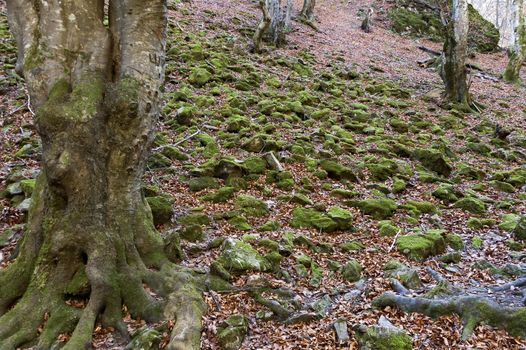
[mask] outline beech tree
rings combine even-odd
[[[255,31],[253,38],[253,50],[256,52],[260,52],[262,43],[265,37],[277,47],[281,46],[286,42],[285,37],[288,30],[289,31],[291,14],[293,6],[292,0],[287,0],[285,5],[282,5],[281,0],[259,0],[259,7],[263,16]]]
[[[151,211],[141,192],[141,182],[159,112],[164,71],[164,56],[166,29],[166,5],[164,0],[110,0],[106,10],[104,0],[84,1],[7,0],[9,22],[18,47],[18,71],[25,77],[35,114],[35,124],[42,141],[41,172],[36,183],[26,231],[21,242],[16,260],[0,272],[0,349],[7,350],[30,346],[43,350],[53,347],[59,334],[72,333],[64,349],[75,350],[88,348],[96,322],[115,328],[125,340],[128,336],[122,319],[123,304],[132,315],[153,323],[167,317],[176,319],[169,349],[199,349],[200,319],[204,306],[196,279],[189,273],[170,262],[163,249],[164,243],[152,224]],[[83,308],[70,306],[69,299],[88,300]],[[146,289],[155,291],[161,298],[153,298]],[[105,15],[109,18],[109,26],[104,25]]]
[[[308,21],[314,22],[314,10],[316,2],[316,0],[304,0],[304,3],[302,9],[300,13],[300,17],[301,17]]]
[[[524,4],[524,0],[513,0],[513,10],[511,20],[514,28],[511,40],[512,44],[508,51],[509,61],[503,76],[504,80],[509,82],[516,83],[520,81],[520,71],[526,57],[526,34]]]
[[[466,106],[469,106],[470,102],[467,79],[466,61],[469,24],[468,13],[468,5],[466,0],[451,0],[450,7],[446,5],[442,11],[442,17],[446,29],[446,33],[443,52],[444,52],[444,60],[441,72],[441,76],[445,86],[445,91],[446,95],[451,102]]]

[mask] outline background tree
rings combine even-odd
[[[520,81],[520,71],[526,57],[526,35],[524,5],[524,0],[513,0],[513,10],[511,18],[514,29],[512,37],[512,45],[508,50],[509,61],[502,78],[506,81],[515,83]]]
[[[466,0],[452,0],[450,6],[444,4],[442,10],[442,18],[445,25],[446,33],[443,52],[444,56],[443,66],[441,70],[441,76],[445,86],[445,91],[446,95],[451,102],[466,106],[469,106],[470,102],[467,79],[466,59],[467,53],[467,39],[469,27],[468,12],[468,5]]]
[[[253,39],[253,48],[255,52],[259,52],[263,41],[265,37],[276,46],[279,47],[285,44],[286,38],[285,39],[286,34],[290,28],[290,21],[293,5],[292,0],[287,0],[286,4],[282,6],[281,0],[259,0],[259,6],[263,16],[256,29]]]
[[[110,0],[107,15],[104,0],[39,1],[35,0],[7,0],[10,26],[18,44],[18,69],[24,74],[36,115],[35,123],[42,140],[42,170],[37,180],[27,227],[15,262],[0,272],[0,349],[10,350],[26,344],[36,344],[39,349],[49,349],[59,334],[71,332],[71,338],[63,349],[72,350],[85,349],[90,342],[97,320],[116,329],[126,339],[127,331],[122,319],[122,304],[126,305],[132,316],[153,322],[162,319],[164,303],[151,297],[144,285],[162,295],[173,292],[164,315],[177,318],[169,349],[190,349],[199,347],[200,316],[203,306],[200,293],[192,286],[192,276],[174,267],[163,252],[163,242],[153,226],[150,209],[141,192],[141,181],[158,117],[163,79],[166,20],[166,3],[161,0]],[[88,300],[82,309],[65,304],[68,299]],[[103,24],[105,16],[109,16],[109,28]]]

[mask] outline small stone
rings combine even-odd
[[[349,340],[349,336],[347,328],[347,321],[344,319],[337,319],[333,324],[334,332],[335,330],[336,341],[338,345],[342,345],[348,342]]]

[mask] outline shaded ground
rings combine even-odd
[[[260,16],[253,2],[196,0],[171,8],[168,62],[167,104],[146,182],[159,188],[152,191],[170,194],[174,199],[174,217],[158,227],[164,235],[174,229],[184,231],[184,218],[189,213],[203,213],[211,220],[202,226],[206,238],[181,243],[187,257],[180,263],[206,271],[222,250],[209,243],[225,237],[242,238],[263,254],[273,250],[265,237],[282,246],[287,233],[313,241],[313,247],[295,244],[286,255],[283,251],[276,272],[248,272],[231,278],[232,284],[239,287],[263,281],[295,291],[304,305],[328,295],[333,301],[327,316],[315,321],[285,326],[273,319],[265,320],[265,309],[245,292],[231,293],[206,292],[209,311],[204,321],[202,349],[217,349],[216,329],[221,321],[236,312],[248,316],[251,329],[243,345],[243,349],[341,349],[358,348],[351,328],[359,323],[374,325],[382,314],[413,337],[415,348],[448,349],[525,349],[526,343],[501,331],[480,325],[468,341],[460,342],[462,323],[456,316],[434,320],[418,314],[405,314],[394,308],[372,309],[370,301],[391,288],[383,266],[393,258],[417,270],[424,285],[412,291],[416,296],[437,285],[425,268],[432,267],[461,289],[482,288],[504,283],[524,274],[524,244],[511,241],[514,216],[508,214],[526,214],[525,136],[524,88],[474,77],[471,90],[475,99],[488,107],[482,113],[466,115],[444,109],[438,93],[443,88],[436,72],[419,68],[416,61],[427,56],[416,48],[421,45],[438,49],[436,43],[416,41],[389,32],[382,10],[383,2],[374,3],[379,14],[370,35],[359,31],[360,13],[370,5],[369,1],[346,2],[327,0],[316,10],[320,33],[294,22],[287,46],[258,56],[247,53],[250,36]],[[19,178],[33,178],[38,164],[38,147],[22,82],[12,75],[13,48],[5,30],[5,17],[1,17],[2,31],[1,141],[0,188],[15,180],[12,174],[21,171]],[[396,235],[380,236],[378,221],[350,204],[350,200],[390,198],[400,206],[389,219],[399,230],[399,236],[440,228],[442,235],[458,234],[463,243],[460,262],[447,264],[432,256],[422,261],[411,260],[395,247]],[[315,208],[321,213],[334,205],[352,212],[353,229],[327,233],[315,228],[295,228],[291,223],[295,207]],[[189,185],[226,156],[233,156],[245,166],[242,179],[215,179],[206,189],[190,192]],[[451,184],[463,197],[480,199],[486,207],[481,213],[472,213],[430,194],[441,184]],[[439,149],[453,169],[450,176],[435,175],[410,154],[419,147]],[[14,208],[22,198],[1,199],[0,237],[24,220],[22,212]],[[260,158],[270,149],[280,158],[286,175],[277,175],[268,168],[250,175],[246,173],[248,158]],[[248,194],[264,201],[270,212],[254,217],[232,212],[237,197]],[[355,290],[356,284],[345,280],[334,262],[344,264],[353,257],[363,266],[364,288],[353,295],[345,294]],[[318,162],[331,158],[351,168],[359,177],[354,181],[328,177]],[[496,77],[505,68],[505,53],[478,55],[472,61]],[[340,318],[347,320],[352,340],[338,348],[330,324]],[[20,234],[15,230],[2,245],[0,267],[8,263]],[[216,192],[218,186],[234,187],[235,193],[223,203],[212,203],[203,196]],[[505,142],[494,139],[493,132],[497,122],[514,131]],[[204,84],[187,81],[199,67],[211,72]],[[101,328],[96,348],[118,348]],[[302,255],[308,255],[320,270],[307,269],[306,276],[299,266]],[[249,226],[244,231],[226,219],[231,216],[243,217]],[[412,200],[432,202],[430,210],[418,210],[407,203]],[[504,303],[519,306],[520,298],[513,295],[496,296]],[[360,242],[362,249],[347,251],[340,246],[351,241]],[[248,146],[260,134],[266,135],[260,149]],[[276,224],[267,232],[261,226],[270,220]],[[395,192],[395,183],[402,181],[407,188]],[[375,172],[376,165],[387,166],[390,170]],[[321,273],[321,280],[313,284],[314,273]],[[130,320],[130,328],[136,328],[142,322]],[[165,152],[172,145],[178,156]],[[15,154],[25,145],[28,152]]]

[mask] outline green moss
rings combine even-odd
[[[449,184],[447,184],[441,183],[432,193],[432,195],[446,203],[453,203],[457,201],[458,201],[458,199],[462,197],[462,193],[460,191],[456,190],[454,186]]]
[[[413,234],[399,237],[396,242],[397,249],[414,260],[423,260],[432,255],[443,253],[446,247],[445,241],[442,235],[444,231],[438,230],[430,230],[423,234]]]
[[[450,233],[446,235],[446,243],[451,247],[456,250],[462,250],[464,247],[463,241],[461,236],[457,234],[451,233]]]
[[[329,177],[338,180],[344,180],[357,181],[357,176],[351,168],[342,165],[335,161],[329,160],[322,160],[320,163],[321,168],[326,171]]]
[[[231,187],[222,187],[213,193],[209,193],[201,198],[206,201],[210,201],[216,203],[220,203],[225,202],[234,197],[235,192],[236,192],[235,188]]]
[[[248,216],[263,216],[269,213],[269,209],[267,204],[263,201],[259,199],[249,195],[241,195],[236,198],[235,203],[235,209],[239,210]]]
[[[237,229],[244,231],[252,230],[252,226],[248,223],[247,219],[242,216],[235,216],[228,220],[228,223]]]
[[[386,219],[392,216],[394,212],[398,207],[396,203],[390,199],[385,198],[383,199],[370,199],[359,201],[350,201],[348,204],[352,206],[358,207],[363,213],[370,216],[375,219]]]
[[[197,192],[208,188],[215,189],[219,188],[219,185],[218,180],[212,177],[197,177],[199,178],[194,178],[190,179],[189,183],[189,187],[190,191],[195,192]]]
[[[314,209],[302,208],[295,208],[292,213],[292,219],[290,223],[291,226],[297,228],[315,228],[322,231],[329,232],[335,231],[338,227],[338,224],[322,212],[318,211]]]
[[[482,215],[487,212],[486,211],[486,206],[484,202],[477,198],[471,197],[466,197],[456,202],[454,205],[455,208],[459,208],[474,214]]]
[[[249,325],[248,320],[244,315],[236,314],[232,315],[218,325],[217,331],[217,335],[218,341],[222,349],[227,350],[236,350],[240,348],[246,335],[248,331]]]
[[[353,282],[360,280],[362,272],[362,267],[358,260],[352,259],[351,259],[343,266],[341,271],[342,275],[342,276],[346,281]]]
[[[423,166],[429,170],[433,171],[440,175],[446,176],[446,177],[450,175],[453,169],[452,167],[441,152],[435,149],[425,148],[418,148],[413,151],[412,158],[421,162]]]
[[[524,215],[518,220],[517,224],[513,230],[514,238],[519,241],[526,241],[526,215]]]
[[[270,268],[270,264],[249,244],[239,240],[228,238],[223,244],[223,250],[221,256],[216,261],[228,271],[236,273],[241,273],[247,271],[265,271]]]
[[[394,236],[400,232],[401,232],[401,229],[388,220],[384,220],[379,222],[378,225],[379,232],[381,236]]]
[[[200,87],[204,85],[210,81],[212,76],[210,72],[205,68],[199,67],[195,67],[192,71],[188,79],[190,80],[188,80],[191,84],[195,86]]]
[[[162,196],[148,197],[146,199],[151,209],[153,220],[155,225],[161,225],[169,223],[172,217],[173,213],[172,205],[175,201],[171,196],[167,195],[160,195]]]

